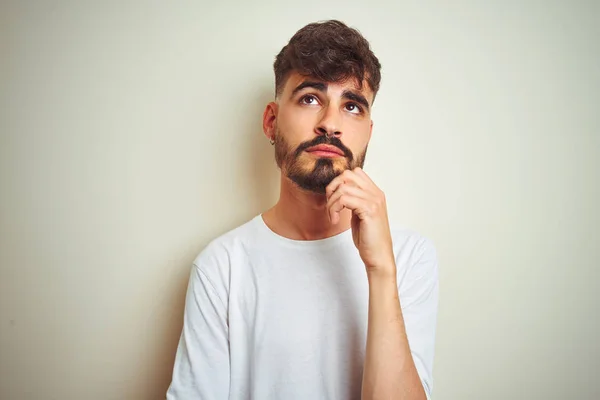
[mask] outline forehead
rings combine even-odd
[[[327,92],[333,94],[341,94],[345,91],[351,91],[359,93],[366,97],[369,101],[371,103],[373,99],[373,93],[365,79],[360,87],[356,78],[351,78],[345,81],[337,82],[330,82],[322,81],[316,78],[300,74],[294,71],[292,71],[286,81],[283,92],[285,96],[289,96],[294,90],[297,87],[302,83],[306,81],[313,81],[325,83],[328,87]]]

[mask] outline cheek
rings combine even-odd
[[[366,130],[363,123],[363,126],[357,127],[352,132],[354,133],[346,135],[345,143],[352,151],[355,155],[363,152],[367,146],[369,141],[370,124],[365,126],[367,126]]]
[[[314,113],[309,110],[297,109],[292,110],[291,106],[281,111],[279,117],[278,125],[285,135],[291,139],[289,140],[299,142],[306,140],[306,136],[308,136],[313,132],[316,121]]]

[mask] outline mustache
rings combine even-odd
[[[294,153],[294,158],[299,157],[302,152],[311,147],[324,144],[334,146],[341,150],[350,163],[353,159],[353,154],[350,149],[343,144],[339,138],[335,137],[328,137],[324,135],[320,135],[309,141],[301,143],[297,148]]]

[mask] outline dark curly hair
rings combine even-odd
[[[378,59],[371,50],[369,43],[358,30],[349,27],[341,21],[333,20],[308,24],[299,30],[295,34],[277,56],[274,65],[276,95],[280,95],[290,72],[295,71],[302,75],[313,77],[328,82],[341,82],[351,78],[356,78],[361,88],[364,78],[375,95],[378,91],[381,77],[381,65]]]

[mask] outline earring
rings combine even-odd
[[[269,141],[271,145],[274,145],[275,143],[275,141],[272,136]]]

